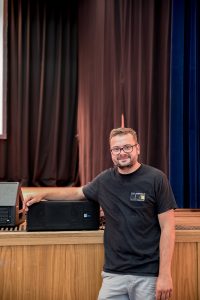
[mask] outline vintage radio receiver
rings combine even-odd
[[[18,225],[24,221],[25,219],[25,214],[23,210],[23,198],[19,182],[0,182],[0,227],[10,227]]]

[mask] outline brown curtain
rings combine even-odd
[[[77,2],[73,1],[9,0],[8,5],[8,89],[7,95],[8,107],[8,119],[7,141],[0,140],[0,180],[22,181],[22,185],[40,185],[47,186],[72,185],[77,181],[78,169],[78,157],[76,133],[77,129]]]
[[[23,185],[44,185],[48,186],[77,184],[79,169],[82,184],[88,182],[102,170],[112,165],[109,150],[108,140],[110,129],[121,126],[121,113],[125,114],[125,126],[133,127],[138,133],[141,150],[141,161],[160,168],[167,173],[168,169],[168,115],[170,16],[170,0],[83,0],[79,1],[17,0],[9,0],[8,5],[8,88],[7,96],[8,102],[8,140],[0,140],[0,180],[12,180],[21,181]],[[79,166],[76,134],[77,130],[77,107],[78,107]],[[79,75],[77,75],[77,31],[78,33],[78,53]],[[78,79],[78,103],[77,100],[77,77]],[[78,5],[79,12],[77,21]]]
[[[157,167],[168,173],[168,114],[169,92],[169,56],[170,34],[170,10],[171,2],[167,0],[142,0],[81,0],[79,4],[79,25],[78,29],[79,35],[79,69],[78,120],[80,172],[81,183],[84,184],[89,181],[102,170],[112,165],[110,158],[108,140],[110,129],[121,126],[121,114],[124,113],[126,127],[132,127],[138,132],[139,142],[141,146],[141,153],[140,160],[144,163]]]

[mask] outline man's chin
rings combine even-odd
[[[130,168],[134,165],[132,163],[126,164],[122,164],[118,163],[117,166],[119,169],[122,169]]]

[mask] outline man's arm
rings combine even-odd
[[[175,227],[174,214],[174,210],[169,210],[169,211],[159,214],[158,217],[161,229],[160,246],[160,258],[159,273],[157,281],[156,292],[156,300],[160,300],[164,299],[166,300],[170,298],[172,294],[173,284],[172,285],[171,269],[171,265],[174,248],[175,240]]]
[[[44,199],[49,200],[69,200],[71,199],[76,200],[80,200],[85,198],[82,188],[82,187],[66,187],[61,188],[54,188],[45,192],[36,193],[26,196],[23,203],[23,210],[24,208],[27,212],[28,211],[28,207],[35,203],[39,202]]]

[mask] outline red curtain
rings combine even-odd
[[[148,1],[128,0],[124,1],[108,0],[90,0],[79,2],[79,25],[78,29],[79,37],[79,70],[78,119],[80,171],[81,182],[84,184],[89,181],[101,171],[111,165],[108,140],[110,129],[121,126],[121,114],[124,113],[126,127],[133,127],[138,133],[139,142],[141,146],[141,155],[140,159],[143,163],[147,163],[159,168],[168,174],[168,144],[169,68],[170,22],[170,1]]]
[[[112,166],[109,149],[108,139],[110,130],[121,125],[121,114],[124,113],[125,126],[133,127],[138,133],[141,152],[140,160],[168,172],[168,128],[169,84],[170,0],[152,1],[140,0],[112,0],[50,1],[10,0],[8,4],[8,111],[8,139],[0,142],[0,179],[21,181],[23,185],[36,185],[47,186],[80,184],[76,181],[80,173],[81,184],[85,184],[105,168]],[[78,154],[77,141],[79,142],[79,159]]]
[[[76,183],[78,174],[78,154],[76,134],[77,130],[77,1],[57,1],[39,0],[33,1],[21,0],[17,1],[11,0],[8,4],[8,92],[7,96],[8,108],[7,122],[8,120],[7,140],[0,140],[0,181],[20,181],[22,185],[39,186],[71,185]]]

